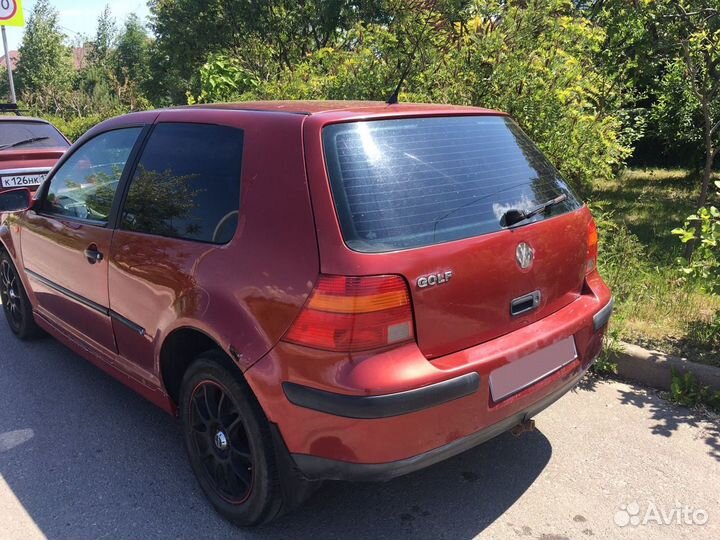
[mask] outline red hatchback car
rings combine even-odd
[[[34,190],[40,185],[49,171],[70,146],[69,141],[50,123],[40,119],[18,116],[0,116],[0,193],[9,189],[20,187],[28,187]]]
[[[470,107],[342,102],[277,102],[193,107],[132,114],[104,122],[83,136],[67,153],[32,200],[25,189],[0,194],[1,286],[3,307],[14,334],[29,339],[40,327],[156,404],[181,418],[190,462],[204,492],[222,515],[243,526],[265,522],[302,501],[320,480],[386,480],[438,462],[525,422],[574,387],[598,354],[612,307],[611,295],[597,271],[597,231],[590,212],[514,122],[503,113]]]

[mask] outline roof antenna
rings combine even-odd
[[[405,68],[395,89],[386,102],[389,105],[397,104],[398,102],[399,93],[404,82],[409,73],[420,45],[425,35],[429,22],[430,17],[426,17],[422,31],[416,42],[413,50]]]

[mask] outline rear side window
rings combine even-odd
[[[142,233],[219,244],[227,243],[232,239],[237,226],[239,209],[241,164],[243,147],[243,131],[235,128],[213,125],[168,123],[156,125],[140,159],[129,188],[121,219],[121,228]]]
[[[568,195],[565,201],[532,219],[529,223],[580,208],[580,203],[556,170],[513,121],[505,116],[466,116],[355,122],[328,126],[323,131],[323,142],[332,191],[344,238],[349,248],[363,252],[380,252],[419,247],[471,237],[501,230],[501,218],[508,209],[528,210],[562,194]]]
[[[13,120],[4,122],[0,120],[0,150],[14,148],[42,148],[57,147],[66,148],[70,145],[53,126],[42,122],[24,121]]]

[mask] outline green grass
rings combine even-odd
[[[699,181],[690,177],[686,171],[670,170],[629,170],[613,181],[597,183],[591,200],[601,228],[600,270],[615,294],[617,306],[613,329],[620,339],[706,363],[720,365],[720,340],[710,324],[720,313],[720,298],[705,293],[699,284],[685,282],[678,271],[677,259],[682,253],[683,246],[670,231],[683,223],[685,218],[694,211],[699,191]]]

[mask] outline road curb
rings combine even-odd
[[[720,391],[720,368],[693,362],[686,359],[665,354],[661,352],[648,350],[636,345],[620,342],[620,350],[615,355],[614,359],[617,363],[617,375],[662,390],[670,390],[672,368],[676,369],[681,373],[689,372],[693,373],[701,385],[707,386],[716,391]]]

